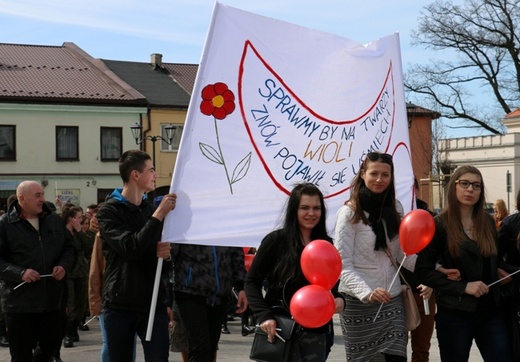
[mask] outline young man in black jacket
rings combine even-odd
[[[142,341],[146,362],[168,361],[169,351],[169,343],[167,301],[164,284],[160,283],[151,337],[151,341],[145,341],[158,258],[170,259],[170,243],[160,241],[165,216],[175,208],[176,194],[166,194],[157,208],[146,199],[146,192],[154,191],[157,175],[150,157],[147,153],[137,150],[128,150],[119,159],[119,171],[124,184],[123,188],[114,190],[97,213],[106,264],[103,286],[103,305],[109,352],[111,362],[123,362],[132,361],[136,332]],[[167,261],[162,269],[166,274],[171,266]]]
[[[0,220],[0,280],[2,284],[0,291],[6,319],[9,339],[9,345],[12,361],[36,361],[47,362],[59,348],[63,334],[63,324],[56,321],[64,320],[64,306],[66,287],[63,279],[74,263],[74,252],[70,237],[60,217],[50,211],[45,203],[43,186],[34,181],[23,181],[17,188],[17,200],[11,203],[7,212]],[[39,352],[33,356],[33,349],[39,345]]]

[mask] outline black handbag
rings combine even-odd
[[[292,338],[295,330],[296,323],[290,316],[282,315],[275,315],[274,319],[276,320],[279,337],[275,336],[273,344],[267,340],[267,335],[258,325],[256,328],[250,355],[251,360],[262,362],[285,362],[290,360]]]

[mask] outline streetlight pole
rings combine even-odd
[[[171,124],[165,127],[166,134],[166,138],[159,135],[142,137],[142,126],[137,123],[135,125],[130,127],[134,138],[137,145],[141,144],[146,140],[150,140],[152,143],[152,161],[155,172],[156,170],[156,147],[155,145],[156,141],[161,140],[165,142],[169,145],[172,145],[173,139],[175,132],[175,127]],[[155,189],[153,192],[155,198]]]

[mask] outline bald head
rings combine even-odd
[[[44,190],[40,183],[33,181],[24,181],[18,185],[16,193],[20,208],[22,213],[25,218],[34,218],[38,216],[42,211],[42,206],[45,201],[44,196]]]

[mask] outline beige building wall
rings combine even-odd
[[[100,161],[100,131],[101,127],[122,127],[123,151],[137,148],[129,127],[140,121],[141,115],[146,115],[146,107],[128,107],[116,106],[112,107],[17,104],[1,103],[0,108],[0,125],[16,125],[16,162],[4,161],[0,162],[0,189],[3,185],[11,185],[27,180],[44,181],[46,199],[54,202],[56,195],[56,187],[61,190],[73,190],[73,195],[79,195],[79,204],[83,207],[97,202],[98,189],[110,189],[123,186],[119,175],[117,161]],[[79,126],[79,161],[56,161],[56,126]]]
[[[496,199],[504,199],[509,206],[509,210],[515,210],[516,206],[516,194],[520,188],[520,133],[513,132],[503,135],[460,138],[441,140],[439,144],[439,148],[442,159],[447,159],[457,166],[466,165],[471,165],[477,167],[482,173],[486,189],[486,199],[488,203],[494,203]],[[439,209],[444,204],[440,201],[443,196],[442,188],[436,183],[433,187],[434,206]],[[511,192],[507,192],[506,181],[508,171],[511,175]]]

